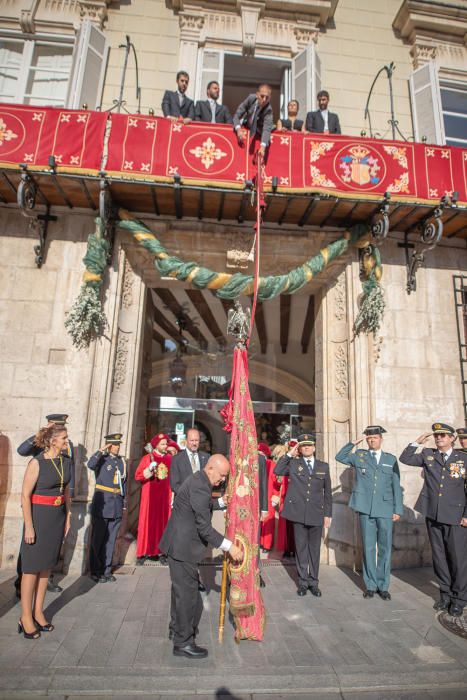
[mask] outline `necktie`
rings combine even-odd
[[[375,451],[371,451],[370,453],[372,458],[377,462],[377,455]]]
[[[446,464],[448,457],[449,456],[445,453],[442,453],[442,455],[443,463]]]
[[[310,476],[312,475],[313,471],[312,461],[310,460],[306,460],[307,465]]]
[[[196,462],[195,455],[194,453],[191,453],[190,461],[191,463],[192,471],[195,472],[197,471],[197,466]]]
[[[256,135],[258,118],[259,108],[258,110],[258,106],[256,103],[254,110],[251,120],[250,129],[250,136],[253,137]]]
[[[210,100],[211,110],[211,121],[212,123],[216,123],[216,103],[214,100]]]

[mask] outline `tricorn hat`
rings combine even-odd
[[[371,426],[367,426],[363,432],[363,434],[367,436],[376,435],[381,435],[387,432],[382,426],[378,425],[369,425]]]

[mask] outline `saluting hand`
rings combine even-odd
[[[353,442],[354,446],[356,446],[363,442],[365,438],[363,437],[360,438]]]
[[[424,444],[432,435],[432,433],[430,432],[428,433],[424,433],[416,439],[416,442],[419,444]]]
[[[102,452],[104,452],[109,449],[110,445],[108,444],[106,444],[101,447],[100,447],[99,451]]]
[[[291,448],[289,449],[287,454],[291,457],[294,458],[298,457],[299,452],[299,448],[298,443]]]

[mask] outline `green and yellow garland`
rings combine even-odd
[[[351,245],[367,250],[363,262],[366,277],[363,281],[363,296],[354,328],[356,336],[361,332],[378,332],[384,307],[384,298],[379,282],[382,272],[380,255],[376,247],[371,244],[371,234],[367,224],[356,224],[339,238],[322,249],[319,253],[285,274],[260,277],[258,288],[258,299],[263,301],[271,299],[281,294],[293,294],[317,276],[330,262],[344,254]],[[219,298],[229,300],[253,293],[254,276],[238,273],[216,272],[195,262],[186,262],[175,256],[171,255],[150,229],[124,209],[119,209],[117,226],[130,232],[135,240],[152,255],[156,269],[161,275],[188,282],[198,289],[212,289]],[[96,233],[88,237],[88,249],[83,261],[86,267],[79,296],[66,318],[65,325],[74,345],[79,349],[88,347],[92,339],[102,335],[106,323],[100,299],[100,289],[102,285],[109,245],[103,235],[103,227],[99,217],[96,221]]]

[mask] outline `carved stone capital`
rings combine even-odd
[[[437,58],[438,52],[438,48],[432,44],[426,43],[417,43],[412,46],[410,52],[414,69],[416,69],[420,67],[424,64],[428,62]]]
[[[107,9],[113,0],[78,0],[79,13],[81,21],[87,19],[97,26],[102,29],[108,18],[108,13]]]
[[[205,20],[204,14],[198,13],[195,11],[188,11],[180,12],[179,17],[180,37],[182,41],[199,41],[202,30],[204,26]]]
[[[297,46],[297,52],[302,50],[313,41],[313,42],[317,43],[319,34],[319,28],[312,26],[305,26],[297,25],[293,31]]]

